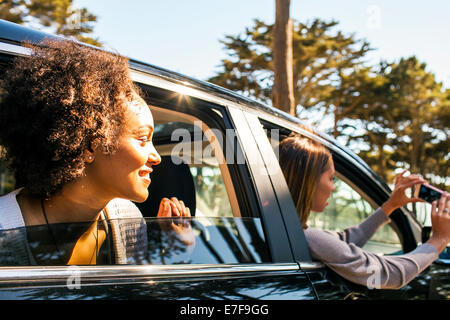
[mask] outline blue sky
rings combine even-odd
[[[213,75],[225,53],[219,41],[227,34],[235,35],[244,31],[257,18],[267,23],[273,23],[275,19],[275,0],[131,0],[127,1],[111,0],[74,0],[75,7],[84,7],[98,16],[94,34],[109,48],[137,59],[204,80]],[[291,0],[291,18],[301,21],[308,21],[317,17],[328,21],[332,19],[339,21],[338,29],[347,34],[354,33],[358,39],[366,39],[376,49],[368,57],[370,62],[374,64],[381,59],[395,61],[402,57],[417,56],[420,61],[427,63],[428,70],[436,75],[437,80],[443,82],[446,87],[450,89],[450,1],[446,0],[421,1],[417,0],[358,0],[325,0],[319,1]]]

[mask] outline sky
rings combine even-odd
[[[246,27],[253,26],[253,19],[259,19],[267,23],[275,23],[275,0],[89,0],[73,0],[74,5],[78,8],[84,7],[99,17],[92,35],[97,38],[108,48],[127,56],[199,79],[204,80],[214,75],[226,54],[220,41],[226,35],[236,35],[244,32]],[[339,22],[335,30],[340,30],[346,34],[354,34],[356,38],[367,40],[375,50],[367,55],[368,63],[374,65],[382,59],[392,62],[398,61],[402,57],[416,56],[420,61],[427,63],[427,71],[434,73],[438,81],[442,82],[446,88],[450,88],[450,0],[340,0],[317,0],[313,1],[291,0],[290,15],[292,19],[303,22],[312,21],[315,17],[327,21],[335,20]]]

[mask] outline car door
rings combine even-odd
[[[265,133],[260,132],[258,142],[268,150],[270,147],[275,150],[279,141],[293,131],[315,139],[329,148],[333,155],[337,175],[336,190],[325,213],[312,214],[309,219],[309,225],[315,228],[338,231],[357,224],[363,220],[389,198],[388,187],[366,166],[343,149],[324,139],[309,134],[294,123],[283,121],[277,117],[255,113],[247,116],[252,123],[255,132],[263,128]],[[343,280],[345,289],[348,293],[347,298],[356,299],[425,299],[448,298],[448,266],[444,264],[445,260],[441,259],[434,263],[407,285],[398,290],[371,290],[365,287]],[[420,238],[420,227],[404,207],[391,214],[392,222],[382,228],[369,240],[363,249],[382,255],[392,255],[405,253],[415,249]],[[285,182],[277,183],[277,193],[286,194]],[[331,272],[326,277],[331,276],[330,281],[336,280],[336,275]],[[296,215],[295,208],[285,208],[291,211],[292,215]],[[317,281],[312,279],[313,283],[320,283],[320,276]],[[272,135],[271,130],[275,132],[277,136]],[[293,201],[285,196],[288,202]],[[295,232],[293,229],[287,232]],[[265,155],[270,154],[267,150]],[[276,159],[272,159],[273,164]],[[273,166],[276,171],[277,166]]]
[[[263,158],[264,164],[266,169],[265,173],[270,181],[270,185],[274,188],[278,203],[282,212],[283,219],[289,238],[293,256],[300,266],[305,265],[310,266],[305,271],[313,286],[318,299],[351,299],[357,296],[348,286],[346,282],[340,277],[321,263],[313,261],[310,255],[308,246],[287,185],[278,163],[277,143],[273,145],[269,142],[268,137],[272,137],[279,142],[279,138],[285,133],[287,133],[286,128],[279,126],[270,128],[262,126],[261,119],[266,118],[272,119],[278,121],[277,116],[262,112],[256,109],[249,108],[241,115],[237,114],[236,118],[245,119],[255,140],[256,145]]]
[[[405,286],[396,290],[372,290],[359,286],[352,286],[372,299],[400,299],[404,300],[423,299],[448,299],[450,293],[449,286],[449,267],[444,260],[438,259]],[[378,230],[363,248],[369,251],[382,255],[397,255],[413,251],[422,241],[422,226],[405,207],[395,211],[390,217],[392,222]],[[383,188],[362,169],[357,167],[352,161],[345,160],[343,156],[334,155],[340,171],[339,187],[356,202],[365,203],[365,206],[360,204],[359,208],[363,207],[367,210],[359,210],[359,216],[355,211],[351,219],[351,224],[355,224],[360,222],[374,209],[387,200],[388,196],[383,190]],[[429,212],[430,207],[423,208]],[[350,224],[340,226],[344,228]]]
[[[200,139],[193,139],[187,143],[194,147],[197,142],[201,147],[200,162],[187,163],[195,188],[195,214],[189,222],[195,237],[195,248],[176,247],[160,233],[154,232],[161,223],[150,209],[142,208],[144,217],[140,224],[146,226],[146,232],[141,239],[146,239],[148,245],[145,254],[146,259],[137,260],[135,256],[126,256],[124,264],[85,266],[43,265],[35,266],[0,266],[0,299],[307,299],[317,299],[316,295],[305,270],[315,268],[315,264],[299,263],[293,258],[291,248],[279,206],[267,176],[259,170],[258,163],[262,163],[260,154],[254,150],[246,149],[247,145],[256,146],[255,141],[244,133],[249,130],[248,125],[235,123],[230,115],[230,102],[185,86],[174,80],[169,81],[143,65],[134,64],[132,74],[134,80],[145,91],[146,100],[155,115],[155,143],[159,151],[172,153],[177,146],[184,145],[186,141],[166,141],[165,133],[177,131],[192,137],[198,127],[200,131]],[[15,188],[13,180],[5,179],[9,183],[2,186],[3,193]],[[13,56],[3,52],[4,68]],[[208,186],[202,195],[198,187],[199,181]],[[219,134],[223,134],[223,145],[213,143],[219,139]],[[11,177],[5,166],[2,175]],[[169,181],[174,185],[188,180]],[[107,221],[110,225],[109,230],[113,230],[113,221]],[[193,157],[197,160],[194,149]]]

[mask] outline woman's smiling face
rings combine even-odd
[[[94,179],[105,197],[122,198],[138,202],[142,202],[146,200],[148,196],[148,187],[151,181],[150,174],[153,170],[152,166],[160,163],[161,159],[152,142],[152,138],[154,127],[154,122],[150,109],[142,98],[137,97],[129,104],[125,115],[125,119],[122,131],[118,138],[119,146],[117,151],[111,155],[107,155],[103,154],[99,147],[94,153],[95,158],[91,165],[89,173],[93,175]]]

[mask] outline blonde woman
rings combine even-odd
[[[322,212],[328,204],[328,200],[331,194],[335,189],[334,183],[335,169],[331,153],[322,145],[310,139],[297,135],[291,135],[283,140],[279,145],[280,159],[280,165],[288,185],[307,239],[313,259],[321,261],[337,273],[348,280],[362,285],[380,288],[393,289],[401,288],[409,282],[435,260],[450,241],[450,197],[448,193],[443,195],[439,201],[432,204],[431,212],[432,220],[432,236],[427,242],[419,246],[413,251],[407,254],[395,256],[380,256],[361,249],[378,229],[390,221],[389,217],[392,212],[408,203],[422,201],[416,198],[410,198],[405,194],[405,190],[425,181],[416,175],[404,176],[405,171],[396,178],[394,189],[389,199],[379,208],[365,220],[358,225],[339,232],[322,231],[308,227],[307,221],[311,211]],[[377,284],[369,283],[375,272],[378,278]]]

